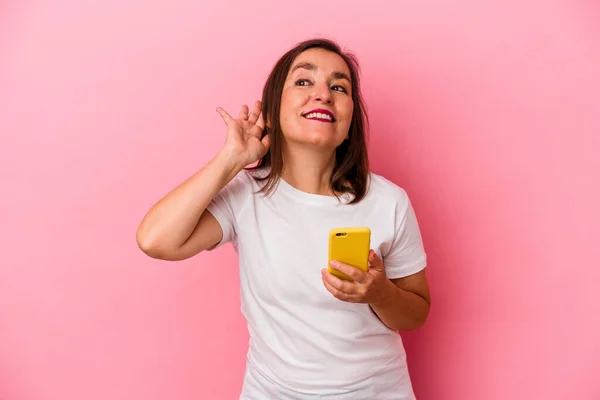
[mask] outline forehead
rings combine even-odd
[[[344,73],[350,76],[350,71],[348,66],[341,56],[335,53],[319,48],[313,48],[304,51],[298,55],[292,64],[292,69],[297,65],[303,63],[308,63],[314,65],[316,69],[323,70],[328,73],[335,71]]]

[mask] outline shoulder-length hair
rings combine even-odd
[[[267,181],[260,191],[268,194],[272,191],[280,178],[283,167],[283,136],[280,124],[280,109],[283,87],[290,69],[297,56],[308,49],[319,48],[339,55],[345,62],[349,68],[352,88],[351,93],[354,105],[352,119],[348,134],[348,139],[337,147],[335,163],[330,182],[331,188],[334,193],[348,193],[353,197],[349,204],[357,203],[363,199],[367,191],[369,170],[369,165],[366,142],[366,134],[368,127],[368,119],[359,84],[359,64],[354,54],[342,50],[338,44],[331,40],[322,38],[303,41],[285,53],[277,62],[271,72],[263,88],[262,103],[262,113],[267,123],[263,132],[263,136],[270,134],[270,146],[268,152],[258,162],[255,166],[246,168],[250,170],[268,169],[269,173],[263,176],[254,178]]]

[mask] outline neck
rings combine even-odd
[[[284,151],[284,164],[281,176],[287,183],[299,190],[308,193],[333,196],[334,194],[330,185],[330,181],[335,162],[335,152],[315,152],[314,149],[296,149],[295,147],[294,151]]]

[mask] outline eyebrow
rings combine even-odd
[[[296,70],[301,68],[304,69],[311,71],[317,70],[317,67],[315,65],[308,62],[302,62],[304,63],[299,63],[293,67],[292,72],[296,71]],[[348,81],[348,82],[352,82],[349,76],[345,73],[338,71],[334,71],[331,75],[333,78],[338,79],[344,79]]]

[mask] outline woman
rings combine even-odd
[[[423,324],[429,312],[429,290],[425,274],[426,258],[416,217],[405,191],[369,170],[365,140],[366,118],[359,88],[358,66],[354,58],[330,40],[310,40],[299,44],[284,55],[275,66],[264,87],[262,103],[257,101],[251,109],[244,105],[235,119],[221,108],[217,109],[228,129],[225,144],[217,155],[201,169],[155,204],[142,221],[137,233],[139,247],[151,257],[167,260],[181,260],[231,241],[239,256],[242,311],[248,323],[250,338],[246,372],[241,399],[414,399],[399,330],[415,329]],[[327,271],[328,233],[333,227],[368,226],[372,232],[368,272],[333,261],[331,267],[350,276],[352,281],[342,280]]]

